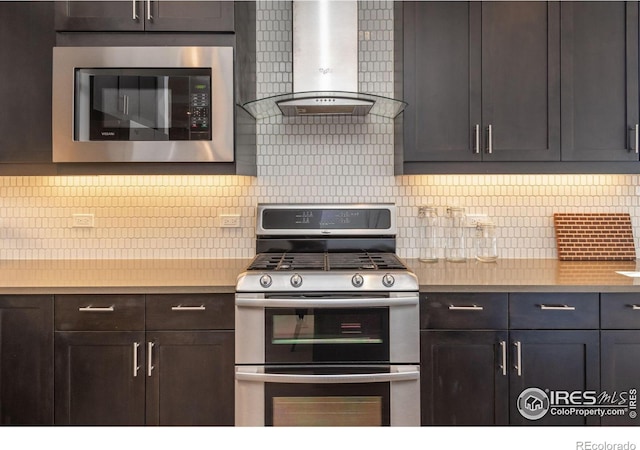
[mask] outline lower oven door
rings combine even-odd
[[[236,416],[234,421],[237,426],[420,426],[420,374],[418,365],[354,366],[283,366],[279,367],[259,366],[237,366],[235,378]]]

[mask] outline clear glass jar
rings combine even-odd
[[[495,225],[491,222],[479,222],[476,227],[475,243],[476,255],[476,260],[483,262],[493,262],[497,260],[497,244],[495,232]]]
[[[420,237],[419,260],[425,262],[438,262],[439,244],[439,220],[436,207],[430,206],[420,206],[418,212],[420,231]]]
[[[447,207],[447,218],[445,252],[445,257],[447,261],[454,262],[462,262],[466,261],[466,256],[465,221],[465,215],[464,208],[458,207]]]

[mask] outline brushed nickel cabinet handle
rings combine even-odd
[[[475,305],[463,306],[449,305],[448,309],[454,311],[481,311],[484,309],[483,306],[476,305],[474,304]]]
[[[514,345],[516,349],[516,365],[514,366],[515,370],[516,368],[517,376],[522,376],[522,359],[521,342],[517,340],[514,344]]]
[[[150,377],[152,376],[152,372],[155,367],[154,367],[152,363],[153,361],[153,351],[154,343],[152,342],[148,342],[148,347],[147,372],[147,376]]]
[[[490,123],[488,126],[488,135],[487,152],[488,154],[492,154],[493,152],[493,133],[492,126]]]
[[[639,124],[636,124],[634,128],[634,150],[637,155],[640,151],[640,128]]]
[[[547,310],[568,311],[572,311],[576,310],[576,307],[567,305],[549,305],[541,304],[539,306],[541,310]]]
[[[138,20],[137,7],[137,0],[132,0],[132,19],[133,21],[137,21]]]
[[[138,353],[140,345],[138,342],[134,342],[133,347],[133,377],[137,377],[140,367],[138,363]]]
[[[478,155],[481,151],[481,144],[480,142],[481,138],[480,125],[476,124],[474,128],[475,139],[474,146],[474,153]]]
[[[153,21],[153,17],[151,12],[151,8],[152,4],[151,5],[151,0],[147,0],[147,20],[151,21],[152,19]]]
[[[506,341],[500,341],[501,354],[502,362],[500,366],[502,373],[503,377],[507,375],[507,346]]]
[[[86,306],[77,308],[79,312],[114,312],[116,308],[112,305],[107,307],[95,307],[91,305]]]
[[[640,310],[640,305],[634,304],[632,305],[628,305],[630,306],[632,310]]]
[[[188,306],[179,305],[175,306],[172,306],[171,309],[173,311],[203,311],[207,310],[205,305],[193,306]]]

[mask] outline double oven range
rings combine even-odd
[[[280,205],[264,204],[258,206],[256,256],[248,268],[238,278],[236,287],[235,422],[237,426],[416,426],[420,424],[419,365],[419,300],[417,279],[395,254],[396,234],[396,210],[393,204]]]

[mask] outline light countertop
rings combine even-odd
[[[199,259],[179,260],[159,259],[157,260],[48,260],[0,261],[0,294],[72,294],[93,293],[98,294],[113,293],[234,293],[237,275],[248,266],[250,259]]]
[[[248,265],[251,259],[209,259],[161,260],[51,260],[0,261],[0,294],[55,294],[160,293],[233,293],[237,277]],[[640,271],[640,260],[627,262],[571,262],[552,259],[506,259],[491,263],[483,263],[471,260],[461,263],[444,262],[424,263],[416,259],[404,259],[405,263],[418,275],[421,292],[521,292],[525,291],[554,292],[640,292],[640,279],[620,275],[615,271]]]
[[[505,259],[490,263],[485,263],[474,260],[458,263],[442,261],[427,263],[414,259],[406,259],[405,263],[415,272],[419,280],[421,291],[440,292],[522,292],[526,291],[543,292],[640,292],[640,278],[634,278],[615,273],[619,271],[631,272],[640,270],[640,260],[632,261],[560,261],[556,259]]]

